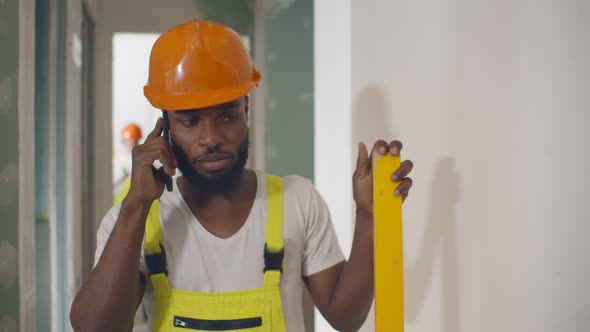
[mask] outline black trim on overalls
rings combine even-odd
[[[211,331],[218,331],[239,330],[253,328],[262,326],[262,318],[258,317],[238,319],[228,320],[207,320],[191,318],[188,317],[174,316],[173,326],[179,328]]]
[[[165,273],[163,274],[168,275],[166,258],[165,251],[164,247],[160,243],[161,252],[156,254],[149,255],[145,255],[145,262],[148,268],[149,274],[150,275]]]
[[[280,249],[282,250],[278,252],[272,252],[268,250],[267,245],[268,244],[265,244],[264,253],[264,257],[265,265],[263,271],[264,272],[271,270],[277,270],[281,272],[282,274],[283,270],[284,248]]]

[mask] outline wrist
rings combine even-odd
[[[153,201],[154,200],[147,200],[139,198],[133,196],[128,194],[124,199],[122,202],[122,207],[134,209],[133,210],[149,209],[150,208]]]
[[[356,213],[355,232],[361,234],[372,235],[374,226],[373,221],[373,215],[372,211],[368,211],[367,209],[362,209],[357,207]]]
[[[360,218],[366,219],[370,221],[374,220],[373,219],[373,211],[372,206],[370,207],[364,207],[357,205],[356,206],[356,215],[357,219]]]
[[[151,205],[151,202],[139,199],[128,195],[122,202],[121,208],[117,222],[125,234],[130,235],[136,235],[140,234],[143,236],[147,219]]]

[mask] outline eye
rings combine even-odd
[[[228,124],[234,122],[237,117],[233,114],[223,114],[219,119],[220,122],[224,124]]]
[[[182,119],[181,122],[184,127],[189,127],[193,126],[197,123],[197,119],[193,118],[185,118],[187,119]]]

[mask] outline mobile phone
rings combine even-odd
[[[163,115],[163,125],[162,136],[164,136],[168,141],[171,146],[173,145],[170,133],[169,121],[167,112],[166,111],[162,111]],[[169,175],[164,173],[164,179],[166,188],[169,192],[173,190],[173,184],[172,177]]]

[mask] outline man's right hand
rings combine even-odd
[[[161,136],[163,128],[163,119],[159,118],[152,132],[146,138],[144,143],[134,147],[132,151],[132,165],[131,184],[127,199],[146,204],[150,204],[161,196],[165,187],[164,175],[173,176],[176,172],[177,163],[173,149],[166,138]],[[152,164],[158,159],[163,166],[157,170]]]

